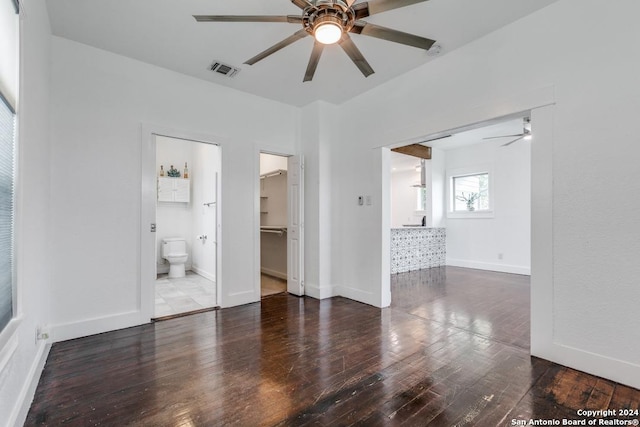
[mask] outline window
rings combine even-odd
[[[0,330],[5,328],[13,316],[13,234],[14,190],[14,151],[15,117],[14,111],[9,106],[5,99],[1,96],[0,105]]]
[[[489,173],[479,173],[474,175],[456,176],[452,177],[453,212],[457,212],[464,211],[468,212],[479,211],[486,211],[490,209],[489,188]]]
[[[495,206],[495,193],[493,190],[494,181],[493,168],[492,164],[480,164],[478,165],[453,169],[447,171],[447,218],[493,218]]]
[[[15,316],[15,307],[14,238],[14,190],[15,180],[14,171],[16,127],[16,114],[15,107],[17,98],[19,53],[18,45],[19,33],[19,4],[17,0],[0,0],[0,333],[11,328],[6,328]],[[0,345],[0,351],[3,345],[4,341]]]

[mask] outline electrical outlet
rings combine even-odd
[[[36,342],[39,341],[45,341],[49,339],[49,334],[48,329],[42,326],[40,326],[36,328]]]
[[[367,195],[365,198],[365,202],[368,206],[372,205],[372,197],[371,195]]]
[[[498,257],[499,260],[503,260],[503,253],[498,253],[497,257]]]

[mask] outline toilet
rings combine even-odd
[[[166,238],[162,239],[162,257],[168,261],[170,266],[168,278],[178,278],[185,277],[185,264],[188,258],[188,255],[186,249],[186,242],[184,238],[175,237],[177,238]]]

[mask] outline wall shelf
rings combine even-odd
[[[159,202],[174,202],[189,203],[190,199],[190,180],[185,178],[159,177],[158,182],[157,196]]]

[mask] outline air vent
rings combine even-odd
[[[236,76],[240,71],[240,69],[232,66],[228,65],[216,60],[212,64],[210,68],[211,71],[218,74],[231,78]]]

